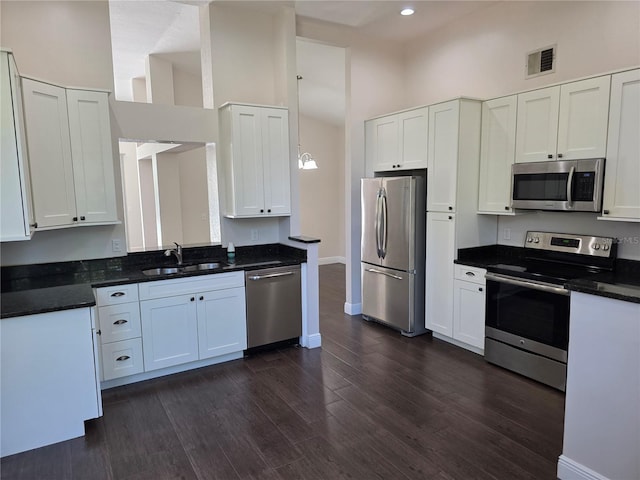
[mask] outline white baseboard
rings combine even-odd
[[[321,336],[320,332],[315,334],[309,335],[305,337],[301,337],[302,342],[302,346],[309,349],[317,348],[321,347]]]
[[[608,478],[574,461],[563,455],[559,457],[557,468],[557,477],[561,480],[609,480]]]
[[[344,307],[344,312],[347,314],[352,316],[361,314],[362,312],[362,304],[360,303],[353,304],[351,303],[345,302]]]
[[[440,334],[436,332],[432,332],[433,337],[470,351],[480,355],[484,356],[484,349],[479,348],[465,343],[452,338]]]
[[[346,258],[341,256],[332,256],[334,257],[329,257],[319,258],[318,261],[318,265],[322,265],[333,264],[337,263],[346,264]]]

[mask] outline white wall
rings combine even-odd
[[[300,115],[300,142],[303,151],[311,153],[320,167],[313,170],[300,170],[300,197],[301,231],[310,236],[320,238],[319,253],[319,260],[345,258],[344,215],[344,127],[335,126],[310,117]]]
[[[141,197],[140,190],[140,176],[139,172],[136,148],[136,143],[130,142],[119,142],[119,149],[121,156],[121,165],[125,211],[126,236],[127,240],[127,251],[131,251],[141,249],[144,245],[144,240]]]
[[[173,71],[174,101],[176,105],[190,106],[203,108],[202,81],[201,76],[196,76],[178,68],[174,64]]]
[[[202,147],[175,155],[179,166],[179,177],[181,200],[182,235],[184,244],[208,243],[210,238],[209,217],[209,204],[205,147]]]
[[[175,154],[171,153],[157,153],[158,196],[162,237],[162,245],[171,245],[175,242],[183,244],[182,205],[181,206],[182,197],[180,187],[180,167]]]
[[[490,5],[406,45],[407,106],[434,103],[459,96],[469,96],[487,99],[627,67],[640,65],[640,2],[594,1],[537,1],[502,2]],[[557,43],[556,72],[525,80],[525,57],[527,52]]]

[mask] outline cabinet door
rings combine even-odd
[[[262,162],[263,149],[262,138],[262,120],[260,109],[253,107],[234,104],[231,108],[231,136],[232,180],[234,192],[233,199],[235,204],[233,210],[234,216],[248,216],[253,217],[262,215],[264,210],[264,172]]]
[[[451,338],[453,334],[453,281],[455,245],[455,216],[441,213],[432,213],[428,212],[427,218],[426,282],[426,306],[425,310],[426,328]]]
[[[206,292],[197,294],[198,331],[199,347],[199,358],[203,359],[245,350],[247,346],[246,319],[245,292],[244,287]]]
[[[0,180],[0,241],[28,240],[31,236],[32,213],[29,172],[24,130],[22,106],[22,94],[20,80],[13,57],[6,52],[0,52],[1,63],[0,102],[1,125]]]
[[[482,108],[482,127],[479,190],[478,211],[497,214],[511,214],[511,169],[515,156],[517,96],[513,95],[484,102]]]
[[[637,136],[640,131],[640,69],[617,74],[612,76],[611,94],[611,104],[604,189],[603,210],[603,217],[607,219],[614,219],[630,221],[640,221],[640,141]]]
[[[453,305],[453,338],[478,348],[484,350],[485,326],[485,287],[476,283],[455,280],[454,286]]]
[[[74,90],[67,90],[67,100],[75,192],[77,216],[80,223],[103,222],[113,222],[117,221],[114,175],[114,161],[111,142],[111,134],[107,93],[101,92]]]
[[[23,79],[23,89],[28,150],[29,152],[35,218],[38,228],[73,224],[76,213],[75,194],[70,142],[68,114],[65,89],[29,79]]]
[[[84,421],[99,416],[99,389],[97,388],[90,308],[79,308],[19,317],[2,319],[0,342],[0,401],[2,409],[0,456],[5,456],[84,435]]]
[[[399,161],[399,125],[397,114],[366,121],[366,163],[371,166],[374,172],[392,170]]]
[[[556,160],[560,87],[551,87],[518,95],[516,146],[516,153],[515,162],[519,163]]]
[[[429,107],[428,134],[428,163],[427,186],[427,210],[438,212],[455,212],[457,175],[459,123],[459,103],[457,100]]]
[[[561,85],[557,149],[557,158],[565,159],[604,158],[606,153],[607,129],[609,110],[610,77],[609,75]]]
[[[427,168],[427,145],[428,131],[427,127],[428,119],[428,109],[426,107],[398,114],[399,136],[399,155],[398,168],[403,169],[422,169]]]
[[[140,302],[141,320],[142,324],[143,354],[145,371],[150,371],[198,360],[198,333],[196,299],[195,295],[183,295],[172,297]]]
[[[264,173],[264,213],[268,215],[287,215],[291,214],[290,201],[290,162],[288,122],[288,111],[282,109],[262,108],[262,158]]]

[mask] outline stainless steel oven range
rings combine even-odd
[[[567,281],[612,270],[616,255],[617,246],[613,238],[592,236],[529,231],[525,240],[525,259],[513,264],[496,264],[488,267],[486,277],[486,319],[485,360],[564,391],[566,384],[566,368],[569,333],[569,292],[564,286]]]

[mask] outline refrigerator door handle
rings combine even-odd
[[[372,273],[380,274],[398,280],[403,280],[403,277],[372,268],[367,268],[366,271]]]
[[[378,258],[383,258],[382,249],[382,217],[381,219],[382,211],[382,191],[381,189],[377,191],[376,204],[375,227],[376,244],[376,248]]]
[[[382,204],[381,215],[382,219],[381,252],[381,258],[385,259],[387,252],[387,203],[386,192],[383,187],[381,191],[382,195],[382,201],[381,206]]]

